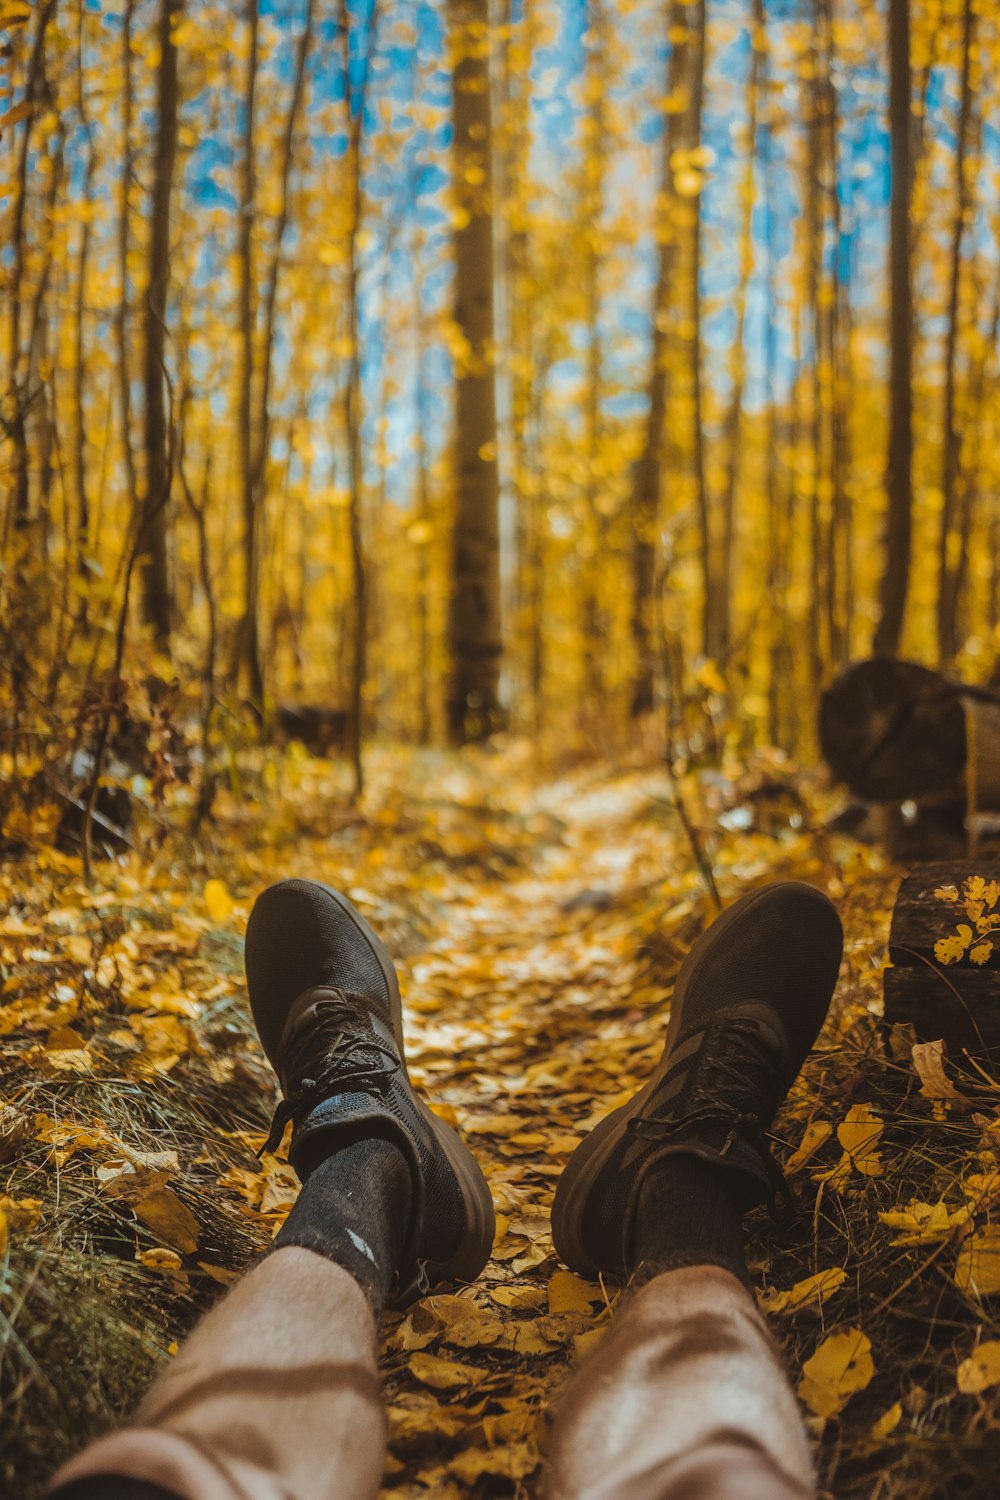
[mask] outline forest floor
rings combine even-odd
[[[385,936],[401,970],[411,1073],[438,1110],[464,1131],[490,1180],[499,1218],[494,1256],[477,1286],[429,1298],[385,1323],[384,1370],[391,1434],[384,1493],[393,1500],[539,1494],[548,1418],[573,1365],[603,1334],[616,1293],[558,1268],[547,1219],[555,1181],[579,1136],[641,1085],[661,1051],[673,975],[715,909],[659,767],[592,767],[539,777],[524,746],[491,754],[374,753],[362,812],[349,809],[338,768],[290,754],[256,767],[195,844],[172,830],[118,861],[102,863],[89,890],[76,859],[40,845],[2,864],[0,1048],[4,1061],[0,1124],[0,1223],[6,1238],[0,1287],[0,1492],[32,1500],[55,1462],[125,1415],[200,1313],[272,1237],[293,1202],[297,1184],[281,1153],[258,1160],[276,1090],[251,1028],[242,979],[242,930],[255,893],[290,873],[340,885]],[[994,1495],[1000,1368],[969,1356],[1000,1337],[999,1300],[974,1296],[968,1264],[989,1246],[968,1217],[1000,1196],[991,1122],[1000,1084],[964,1078],[961,1104],[930,1097],[899,1038],[885,1039],[879,1021],[886,934],[899,873],[875,850],[825,831],[831,797],[774,759],[735,776],[691,777],[686,790],[724,903],[761,881],[792,876],[812,882],[838,901],[848,938],[839,988],[825,1031],[776,1126],[777,1150],[795,1187],[797,1211],[775,1225],[763,1213],[753,1224],[750,1265],[816,1439],[823,1495],[913,1499]],[[786,791],[754,799],[753,788],[785,781]]]

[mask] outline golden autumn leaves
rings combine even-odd
[[[901,1208],[877,1212],[878,1220],[893,1233],[890,1249],[930,1248],[933,1255],[950,1248],[955,1254],[951,1279],[956,1290],[977,1302],[1000,1294],[1000,1226],[990,1221],[1000,1200],[1000,1174],[995,1153],[985,1149],[957,1185],[964,1201],[957,1205],[913,1199]],[[881,1147],[885,1121],[870,1104],[853,1104],[836,1130],[828,1119],[808,1122],[799,1145],[785,1163],[789,1175],[801,1171],[834,1136],[841,1149],[840,1158],[831,1166],[813,1170],[812,1179],[823,1189],[849,1195],[859,1178],[883,1178],[888,1168]],[[854,1326],[829,1333],[803,1363],[798,1394],[818,1424],[839,1415],[853,1395],[866,1389],[877,1372],[871,1339],[862,1329]],[[814,1307],[820,1309],[846,1287],[848,1268],[835,1265],[800,1280],[787,1290],[770,1287],[758,1296],[762,1309],[775,1316]],[[976,1394],[1000,1383],[1000,1345],[986,1342],[956,1367],[956,1387],[962,1394]],[[915,1072],[925,1082],[922,1091],[935,1100],[948,1096],[936,1088],[927,1089],[925,1080],[939,1078],[947,1087],[938,1044],[916,1045]],[[903,1418],[903,1407],[897,1401],[872,1426],[873,1439],[888,1437]]]
[[[974,965],[983,966],[988,962],[994,951],[993,934],[1000,930],[1000,912],[997,908],[1000,886],[995,878],[987,882],[983,876],[972,876],[964,881],[961,893],[955,886],[940,887],[935,892],[936,898],[952,907],[961,907],[968,921],[957,923],[955,932],[942,938],[935,943],[934,953],[939,962],[946,965],[958,964],[966,955]]]
[[[45,870],[0,920],[0,961],[6,966],[0,1037],[8,1061],[29,1058],[32,1101],[23,1112],[32,1173],[12,1167],[0,1205],[11,1260],[61,1219],[54,1186],[122,1225],[127,1270],[157,1314],[157,1348],[181,1332],[177,1312],[205,1283],[232,1280],[240,1257],[223,1255],[217,1227],[235,1225],[247,1253],[267,1243],[293,1202],[298,1185],[280,1151],[253,1160],[264,1130],[204,1119],[179,1142],[136,1137],[121,1116],[99,1120],[78,1102],[82,1085],[117,1077],[126,1091],[173,1100],[197,1077],[207,1098],[225,1102],[241,1078],[269,1103],[271,1083],[248,1038],[238,965],[242,924],[252,893],[289,869],[344,885],[402,956],[410,1057],[422,1089],[467,1137],[487,1169],[499,1212],[491,1268],[476,1287],[428,1297],[388,1323],[384,1351],[392,1450],[387,1493],[410,1500],[418,1483],[437,1500],[463,1500],[485,1476],[529,1487],[544,1448],[544,1420],[571,1363],[598,1343],[610,1321],[613,1292],[558,1268],[547,1227],[552,1186],[580,1134],[625,1100],[656,1064],[672,974],[710,913],[673,824],[649,811],[651,776],[566,780],[541,794],[524,787],[511,760],[492,759],[486,796],[464,762],[437,782],[421,768],[420,796],[404,796],[396,760],[381,794],[377,753],[366,817],[332,828],[330,776],[317,762],[289,758],[269,791],[267,811],[223,807],[218,863],[152,872],[126,859],[88,896],[71,869]],[[956,1431],[996,1398],[998,1354],[988,1321],[1000,1293],[995,1220],[1000,1196],[997,1143],[977,1138],[972,1108],[950,1099],[951,1067],[933,1042],[906,1048],[910,1121],[920,1136],[921,1171],[906,1169],[890,1098],[880,1090],[884,1056],[871,1041],[892,882],[874,856],[853,848],[837,867],[850,940],[837,1011],[780,1124],[785,1166],[804,1209],[805,1240],[778,1254],[763,1231],[760,1304],[787,1347],[793,1383],[827,1445],[903,1443],[924,1428],[912,1405],[915,1384],[935,1411],[951,1403]],[[778,872],[823,882],[831,858],[806,831],[775,840],[747,834],[722,840],[716,869],[726,895]],[[939,1383],[904,1357],[875,1305],[887,1294],[925,1312],[945,1292],[955,1310],[936,1353]],[[965,902],[991,898],[975,886],[941,909],[973,927]],[[925,1162],[959,1127],[967,1133],[941,1168]],[[498,776],[518,808],[509,814],[495,795]]]

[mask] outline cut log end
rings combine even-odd
[[[942,794],[954,789],[961,781],[966,761],[966,731],[960,687],[918,664],[887,658],[875,658],[854,664],[838,677],[822,697],[819,718],[819,735],[823,755],[837,779],[846,784],[855,795],[874,802],[897,802]]]
[[[954,1061],[961,1063],[963,1055],[1000,1065],[1000,931],[990,936],[989,917],[1000,914],[1000,862],[991,865],[951,862],[921,866],[902,880],[894,907],[889,940],[890,966],[884,978],[884,1012],[886,1024],[911,1023],[922,1042],[943,1038]],[[956,892],[955,900],[942,893]]]

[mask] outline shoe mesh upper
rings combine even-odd
[[[305,991],[316,986],[331,986],[369,997],[387,1024],[391,1018],[387,981],[371,945],[347,913],[316,883],[291,878],[267,889],[256,900],[247,926],[245,960],[252,1010],[263,1047],[273,1065],[287,1015],[294,1000]]]
[[[423,1227],[417,1251],[420,1259],[447,1262],[464,1230],[466,1212],[459,1184],[432,1127],[418,1107],[402,1063],[390,1075],[378,1077],[385,1057],[374,1044],[381,1040],[370,1019],[374,1014],[392,1032],[391,1002],[385,974],[367,938],[341,906],[322,887],[310,881],[290,879],[266,889],[254,904],[246,934],[246,970],[253,1014],[265,1050],[276,1069],[294,1060],[294,1075],[287,1079],[292,1100],[305,1079],[320,1077],[339,1030],[346,1030],[360,1042],[344,1063],[345,1093],[336,1088],[337,1064],[333,1062],[320,1093],[326,1098],[337,1097],[336,1113],[325,1109],[321,1101],[297,1114],[291,1156],[306,1175],[321,1135],[332,1129],[350,1130],[352,1120],[368,1116],[375,1104],[396,1120],[414,1147],[421,1176],[424,1199]],[[344,998],[343,1015],[328,1026],[317,1025],[301,1038],[290,1038],[284,1050],[280,1046],[289,1010],[299,995],[318,986],[339,990]],[[370,1088],[352,1088],[349,1073],[370,1063],[375,1081]]]
[[[447,1261],[462,1233],[465,1210],[455,1176],[438,1142],[431,1125],[419,1109],[401,1064],[391,1075],[383,1075],[383,1086],[356,1090],[347,1084],[345,1093],[337,1092],[335,1065],[322,1092],[337,1099],[335,1114],[320,1103],[303,1115],[297,1124],[290,1155],[294,1165],[305,1176],[318,1149],[320,1136],[333,1129],[350,1130],[352,1121],[369,1115],[375,1102],[399,1123],[416,1153],[424,1195],[423,1231],[419,1251],[422,1259]],[[378,1069],[382,1059],[375,1044],[380,1039],[370,1022],[363,1001],[344,996],[352,1014],[350,1030],[361,1044],[346,1067],[366,1058]],[[312,1070],[322,1072],[323,1051],[321,1034],[317,1035]],[[322,1158],[330,1147],[321,1147],[318,1154]],[[293,1079],[290,1084],[293,1090],[301,1079]],[[363,1046],[366,1038],[371,1038],[371,1048]]]
[[[684,987],[682,1021],[671,1047],[672,1055],[684,1039],[701,1030],[721,1011],[748,1002],[768,1005],[781,1018],[790,1056],[784,1068],[775,1053],[774,1097],[780,1100],[796,1076],[821,1027],[838,974],[842,947],[842,929],[834,907],[821,893],[796,882],[775,885],[740,913],[723,933],[698,954]],[[653,1141],[630,1156],[627,1168],[622,1163],[635,1141],[627,1134],[600,1171],[589,1194],[582,1228],[592,1262],[607,1270],[619,1269],[623,1232],[634,1187],[647,1161],[662,1148]],[[670,1068],[640,1111],[648,1119],[676,1119],[684,1116],[699,1067],[697,1053]],[[681,1091],[663,1100],[677,1074],[688,1073]],[[766,1096],[761,1107],[768,1113]]]
[[[792,1073],[788,1083],[796,1076],[822,1024],[839,969],[842,949],[842,928],[835,909],[822,893],[796,881],[772,886],[744,910],[717,942],[700,954],[684,995],[684,1034],[703,1024],[720,1006],[749,1001],[768,1003],[780,1015],[791,1053]]]

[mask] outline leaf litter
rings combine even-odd
[[[249,1022],[241,971],[242,930],[256,891],[290,872],[339,884],[386,937],[402,974],[411,1072],[440,1115],[463,1130],[486,1170],[498,1211],[493,1259],[476,1286],[435,1293],[386,1319],[382,1350],[391,1439],[384,1493],[391,1500],[539,1495],[550,1412],[576,1361],[596,1347],[613,1317],[617,1288],[570,1274],[554,1259],[547,1215],[554,1184],[577,1140],[634,1092],[657,1062],[676,968],[714,912],[660,771],[584,769],[539,783],[521,746],[492,755],[375,752],[364,814],[346,807],[338,769],[289,754],[244,767],[242,795],[220,796],[218,824],[198,847],[177,838],[152,859],[133,854],[101,868],[101,885],[88,891],[76,860],[39,844],[30,863],[3,866],[0,1141],[4,1442],[0,1482],[31,1500],[58,1459],[124,1416],[203,1310],[269,1244],[299,1189],[282,1149],[258,1159],[277,1094]],[[707,834],[716,878],[727,901],[767,878],[806,878],[838,900],[848,933],[845,963],[832,1017],[774,1129],[798,1202],[789,1220],[751,1223],[750,1268],[816,1435],[823,1492],[891,1499],[984,1493],[990,1435],[1000,1424],[1000,1254],[997,1081],[951,1063],[939,1046],[881,1034],[881,973],[898,872],[876,852],[821,831],[830,799],[798,776],[809,818],[765,835],[739,829],[720,799],[721,778],[691,778],[684,792]],[[962,964],[996,927],[997,891],[985,882],[942,894],[942,962]]]

